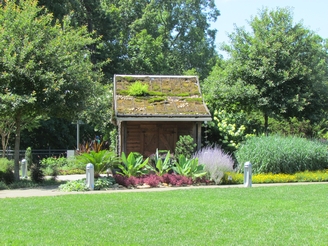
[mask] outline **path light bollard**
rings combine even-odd
[[[22,178],[27,178],[27,163],[26,159],[22,159],[21,162],[21,168]]]
[[[250,162],[246,162],[244,165],[244,187],[252,187],[252,164]]]
[[[86,183],[87,187],[91,190],[94,190],[94,165],[90,163],[89,162],[86,166]]]

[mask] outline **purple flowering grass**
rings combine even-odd
[[[233,171],[234,161],[232,157],[228,154],[223,151],[218,145],[212,145],[214,146],[210,146],[204,147],[195,153],[192,158],[198,158],[199,162],[199,164],[203,164],[205,167],[205,171],[207,171],[211,179],[212,180],[217,184],[219,184],[224,174],[224,172],[228,172]]]

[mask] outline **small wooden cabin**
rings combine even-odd
[[[195,140],[198,150],[201,146],[201,129],[202,123],[211,120],[211,115],[204,102],[201,93],[198,78],[197,76],[168,76],[146,75],[114,75],[114,119],[118,127],[118,153],[124,152],[127,153],[134,152],[138,152],[147,157],[156,152],[156,149],[163,150],[169,150],[172,154],[176,146],[176,143],[181,135],[190,135]],[[144,90],[143,94],[132,96],[131,87],[137,83],[143,86]]]

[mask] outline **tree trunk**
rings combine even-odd
[[[16,129],[15,140],[14,157],[14,173],[15,181],[19,181],[20,179],[19,171],[20,169],[19,156],[20,144],[20,140],[21,124],[21,120],[19,115],[17,118],[16,116]]]
[[[1,133],[2,147],[2,157],[5,158],[6,151],[8,144],[8,143],[10,139],[11,132],[13,131],[14,123],[4,122],[3,124],[3,128]]]
[[[265,135],[268,136],[268,114],[266,113],[264,113],[264,125]]]
[[[6,146],[6,141],[5,136],[6,138],[5,134],[1,134],[2,144],[2,157],[5,158]]]

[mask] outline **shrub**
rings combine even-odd
[[[27,164],[27,168],[30,169],[32,167],[33,163],[32,155],[32,151],[31,147],[28,147],[25,152],[25,159]]]
[[[113,175],[114,178],[116,183],[123,186],[128,187],[131,185],[130,182],[129,177],[121,175],[122,174],[117,174]]]
[[[183,176],[177,176],[177,179],[176,186],[191,185],[193,184],[193,180],[189,177]]]
[[[121,157],[122,163],[118,165],[117,165],[120,170],[120,171],[116,172],[127,177],[142,175],[142,174],[146,174],[147,172],[146,168],[148,164],[149,158],[143,160],[143,156],[140,153],[136,152],[130,152],[130,153],[127,158],[125,154],[123,151]]]
[[[192,178],[175,174],[164,174],[162,177],[162,182],[173,186],[191,185],[193,183]]]
[[[180,136],[179,139],[176,144],[175,151],[175,156],[180,157],[178,156],[183,155],[188,159],[190,159],[195,150],[196,144],[194,141],[194,139],[189,135],[183,135],[185,136]]]
[[[151,187],[157,187],[161,182],[161,178],[157,175],[148,175],[144,177],[143,178],[143,182]]]
[[[102,190],[106,189],[105,190],[112,187],[115,183],[115,179],[113,177],[109,176],[110,177],[102,177],[95,180],[94,185],[94,190]]]
[[[0,182],[0,190],[3,190],[8,189],[8,185],[7,187],[6,183],[5,183],[1,181]]]
[[[113,128],[110,133],[110,150],[115,152],[117,151],[117,147],[118,135],[117,128]]]
[[[9,160],[6,158],[0,158],[0,171],[6,171],[8,169],[13,170],[14,168],[14,162],[13,160]]]
[[[40,163],[42,170],[43,171],[45,175],[51,176],[55,179],[58,175],[60,172],[61,168],[66,167],[68,166],[68,162],[67,158],[63,157],[58,158],[54,157],[49,157],[41,160]]]
[[[49,158],[45,158],[40,161],[41,166],[46,167],[51,166],[49,167],[55,166],[59,168],[64,166],[68,166],[68,159],[64,157],[58,157],[60,158],[54,157],[47,157]]]
[[[157,149],[156,148],[156,153],[150,156],[150,164],[147,165],[147,168],[154,172],[158,175],[161,176],[165,173],[167,173],[171,171],[172,167],[172,161],[170,153],[170,151],[163,151],[167,154],[165,155],[160,154],[162,151],[160,151]]]
[[[320,129],[320,123],[315,124],[309,120],[305,120],[305,119],[300,120],[295,117],[289,117],[288,119],[280,120],[279,120],[272,118],[269,119],[270,122],[269,129],[270,132],[286,136],[287,135],[294,135],[302,137],[313,137],[317,135],[319,133]],[[325,127],[327,126],[323,125],[323,129],[327,128]]]
[[[328,168],[327,149],[326,145],[317,141],[308,140],[303,138],[292,136],[284,137],[276,135],[271,136],[264,136],[251,138],[236,151],[235,155],[238,162],[241,166],[241,172],[243,172],[243,164],[249,160],[252,164],[252,169],[253,173],[282,173],[291,174],[307,170],[312,171]]]
[[[129,185],[127,187],[131,185],[132,186],[136,186],[142,183],[142,178],[141,181],[139,177],[131,176],[129,178],[128,176],[127,182]]]
[[[14,174],[12,170],[8,168],[4,171],[0,171],[0,181],[4,182],[7,186],[8,185],[14,182],[15,180]]]
[[[75,191],[88,191],[89,189],[86,184],[85,181],[86,180],[80,179],[82,180],[77,180],[68,182],[59,186],[59,189],[62,191],[68,192]]]
[[[45,175],[44,174],[40,166],[41,165],[33,164],[31,167],[30,174],[31,180],[36,183],[42,183],[44,180]]]
[[[15,180],[13,170],[14,166],[14,162],[11,160],[6,159],[8,158],[0,158],[0,182],[2,182],[8,185],[14,182]]]
[[[220,111],[215,110],[214,115],[214,122],[219,131],[220,136],[218,140],[219,144],[223,146],[225,150],[232,152],[236,150],[239,146],[241,142],[245,140],[246,132],[246,126],[242,123],[247,122],[245,113],[241,112],[236,113],[236,112],[232,113],[224,110],[218,110]]]
[[[244,175],[241,173],[230,172],[226,172],[223,177],[221,181],[221,184],[242,184],[244,181]]]
[[[86,170],[84,169],[74,168],[71,168],[67,169],[63,169],[59,170],[59,174],[61,175],[65,175],[80,174],[85,174],[86,172]]]
[[[97,152],[92,150],[88,154],[87,152],[80,154],[82,155],[77,156],[77,160],[85,165],[89,164],[87,163],[92,163],[94,166],[94,174],[95,178],[98,178],[102,172],[109,168],[113,166],[117,159],[117,157],[114,151],[105,150],[101,150]]]
[[[234,162],[232,157],[228,154],[224,153],[224,152],[219,146],[215,145],[211,146],[204,147],[193,155],[193,158],[198,158],[199,163],[204,165],[204,169],[211,180],[218,184],[220,183],[223,176],[225,172],[229,172],[233,171]]]
[[[123,186],[127,187],[127,188],[132,186],[135,187],[139,185],[141,185],[145,182],[144,180],[148,177],[146,176],[138,176],[140,177],[133,176],[127,177],[129,176],[124,176],[121,174],[116,174],[112,177],[114,177],[116,183]]]
[[[193,159],[187,159],[185,156],[181,155],[180,155],[178,159],[175,163],[172,169],[176,174],[183,176],[190,177],[194,179],[206,175],[206,171],[204,169],[204,165],[200,164],[199,166],[198,161],[198,159],[197,158]]]

